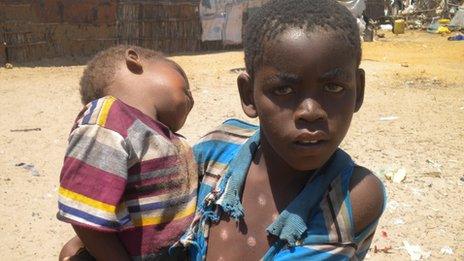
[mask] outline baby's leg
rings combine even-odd
[[[60,253],[59,257],[59,261],[95,261],[95,258],[91,256],[89,252],[85,249],[85,247],[79,237],[75,236],[64,245]]]

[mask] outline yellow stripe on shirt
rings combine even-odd
[[[172,215],[166,215],[164,212],[162,215],[153,217],[145,217],[135,218],[133,217],[132,221],[134,225],[139,227],[142,226],[156,225],[166,223],[166,222],[181,219],[191,215],[195,212],[196,206],[196,201],[192,200],[187,206],[186,208]]]
[[[62,187],[60,187],[58,192],[60,196],[73,200],[78,202],[106,212],[112,213],[116,213],[115,212],[116,207],[112,205],[101,202],[90,198],[72,191],[66,189]]]
[[[97,124],[100,126],[104,127],[106,123],[107,118],[112,105],[116,98],[110,96],[105,99],[105,100],[97,120]]]

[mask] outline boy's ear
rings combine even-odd
[[[245,72],[244,72],[239,75],[237,79],[237,83],[241,101],[242,108],[244,112],[247,116],[251,118],[255,118],[258,116],[254,102],[253,91],[253,81],[249,75]]]
[[[140,57],[139,56],[137,52],[134,49],[128,48],[125,53],[125,57],[126,65],[129,70],[130,71],[135,74],[142,74],[143,72],[143,68]]]
[[[356,79],[356,97],[355,112],[359,111],[363,103],[364,98],[365,82],[365,74],[364,70],[359,68],[358,70],[357,68]]]

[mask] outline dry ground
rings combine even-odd
[[[403,240],[421,246],[424,252],[431,251],[431,260],[464,260],[464,182],[459,179],[464,176],[464,65],[464,42],[448,42],[444,37],[417,32],[409,32],[404,35],[396,36],[389,34],[381,41],[364,44],[364,55],[362,66],[367,71],[367,88],[364,106],[354,119],[351,130],[342,145],[358,162],[380,173],[390,169],[405,168],[407,173],[406,180],[400,184],[384,180],[388,191],[389,203],[380,224],[373,244],[380,248],[391,245],[391,253],[369,253],[370,260],[408,260],[409,256],[403,248]],[[57,207],[56,198],[59,173],[66,145],[66,139],[74,118],[81,107],[77,91],[79,78],[83,70],[82,66],[62,67],[23,67],[0,71],[0,201],[4,203],[0,210],[0,254],[8,260],[55,260],[63,243],[73,235],[69,225],[63,224],[54,219]],[[223,120],[230,117],[243,118],[235,85],[237,74],[228,70],[243,67],[243,54],[239,51],[209,54],[177,56],[172,58],[182,65],[189,75],[196,104],[185,127],[181,132],[189,138],[192,143]],[[30,172],[14,165],[22,162],[34,164],[41,176],[33,176]],[[41,131],[17,132],[9,131],[23,128],[41,128]],[[446,245],[453,250],[453,255],[445,255],[439,252]],[[382,121],[380,117],[395,116],[396,120]]]

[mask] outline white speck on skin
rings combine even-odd
[[[257,246],[256,245],[256,239],[254,237],[250,236],[251,237],[248,237],[247,241],[247,245],[251,247]]]
[[[226,240],[228,239],[228,234],[226,230],[222,230],[220,234],[221,239],[225,241]]]
[[[266,204],[266,200],[264,196],[265,195],[260,194],[258,197],[258,204],[261,206],[265,206]]]

